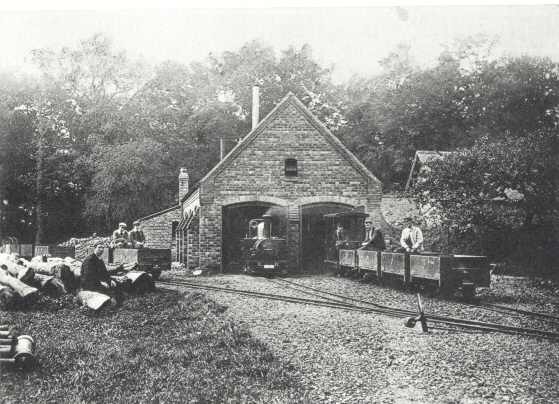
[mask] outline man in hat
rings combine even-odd
[[[134,248],[142,248],[144,245],[145,241],[145,237],[143,232],[140,228],[140,222],[138,221],[134,221],[133,225],[133,229],[129,232],[129,240],[132,244],[133,249]]]
[[[360,249],[369,250],[384,250],[385,246],[384,235],[380,229],[374,228],[373,223],[371,218],[365,218],[365,238],[361,245]]]
[[[129,238],[128,231],[127,233],[126,227],[126,223],[120,221],[118,229],[115,230],[112,235],[112,245],[115,247],[124,247],[128,244]]]
[[[335,236],[334,234],[335,244],[336,250],[338,251],[343,248],[345,248],[347,244],[348,238],[344,229],[343,224],[339,223],[338,223],[336,227]]]
[[[82,262],[80,278],[80,286],[82,290],[87,290],[105,293],[116,287],[115,281],[111,279],[108,273],[104,262],[101,258],[105,245],[101,242],[95,243],[94,252],[90,255]]]
[[[416,224],[412,217],[407,217],[404,221],[405,226],[401,234],[400,243],[402,248],[400,250],[401,252],[416,253],[423,251],[423,235],[421,230]]]

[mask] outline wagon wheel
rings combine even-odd
[[[462,294],[464,299],[467,301],[471,301],[475,299],[475,285],[473,282],[469,281],[463,281],[461,287]]]

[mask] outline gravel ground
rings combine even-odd
[[[436,330],[424,335],[418,326],[414,329],[404,328],[402,320],[376,315],[246,297],[224,293],[207,291],[212,300],[229,307],[226,315],[248,327],[254,336],[266,342],[277,357],[296,366],[314,402],[435,403],[483,403],[488,402],[539,403],[556,403],[559,396],[559,343],[536,338],[507,335]],[[555,292],[531,287],[529,282],[506,277],[494,277],[491,289],[478,290],[483,301],[527,309],[558,313],[559,298]],[[285,279],[341,294],[389,305],[416,309],[416,294],[344,278],[315,276]],[[557,326],[524,317],[506,316],[434,296],[424,298],[426,313],[435,312],[458,317],[557,330]],[[211,277],[185,278],[200,283],[304,297],[305,295],[264,278],[241,275],[219,275]]]

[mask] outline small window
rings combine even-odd
[[[285,176],[288,177],[296,177],[298,174],[297,159],[294,159],[290,158],[285,160]]]

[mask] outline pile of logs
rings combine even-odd
[[[31,301],[40,293],[53,297],[58,297],[70,293],[78,294],[78,299],[87,307],[97,310],[110,301],[110,297],[96,292],[85,293],[79,289],[81,270],[81,261],[70,257],[60,258],[41,256],[34,257],[30,260],[23,259],[14,254],[0,254],[0,309],[12,309]],[[108,266],[109,274],[113,275],[112,279],[119,285],[119,289],[128,292],[143,293],[154,289],[154,281],[148,273],[137,271],[134,263],[128,265]]]

